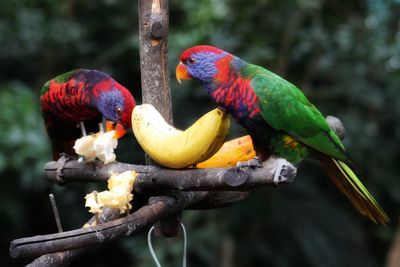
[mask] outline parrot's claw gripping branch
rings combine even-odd
[[[67,162],[71,160],[75,159],[65,153],[61,153],[60,156],[60,157],[57,162],[59,165],[56,171],[56,182],[61,185],[65,183],[64,176],[64,167]]]
[[[286,160],[281,158],[277,158],[279,159],[276,159],[276,163],[274,169],[274,173],[273,182],[277,185],[284,183],[293,182],[295,178],[297,171],[295,167],[294,169],[292,164]],[[268,164],[268,160],[264,163]]]
[[[240,168],[246,167],[253,168],[260,168],[262,167],[262,163],[260,159],[257,157],[256,157],[251,160],[246,161],[242,162],[242,161],[237,162],[237,164],[236,166]]]

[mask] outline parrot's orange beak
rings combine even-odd
[[[108,120],[106,122],[106,130],[107,132],[112,130],[116,130],[115,131],[114,137],[117,139],[121,138],[126,132],[126,130],[124,126],[122,124],[113,122]]]
[[[181,80],[184,80],[191,79],[191,78],[185,66],[181,61],[177,66],[176,69],[176,78],[179,83],[181,83]]]

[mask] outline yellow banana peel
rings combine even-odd
[[[229,115],[225,112],[218,108],[207,113],[200,118],[192,125],[184,131],[175,128],[167,123],[158,111],[151,104],[143,104],[135,107],[132,113],[132,128],[135,136],[138,142],[146,153],[156,162],[166,167],[177,169],[193,166],[211,157],[222,145],[230,127]]]

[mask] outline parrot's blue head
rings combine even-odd
[[[221,72],[222,65],[220,63],[227,57],[232,56],[221,49],[211,46],[207,46],[203,45],[201,46],[196,46],[188,49],[183,52],[180,57],[180,62],[176,69],[176,77],[179,82],[182,80],[192,78],[200,81],[204,85],[211,83],[216,76]]]
[[[235,70],[241,68],[245,63],[244,61],[221,49],[213,46],[199,45],[201,46],[195,46],[186,50],[181,54],[179,63],[176,69],[176,77],[178,81],[192,78],[198,80],[208,92],[212,91],[222,83],[227,83],[236,75]]]
[[[129,90],[124,87],[110,77],[108,76],[103,81],[97,82],[93,89],[94,97],[94,105],[99,111],[102,115],[107,121],[107,130],[116,130],[116,137],[118,138],[124,135],[127,129],[131,128],[131,117],[132,111],[135,106],[135,101],[132,95]]]
[[[188,49],[183,52],[180,58],[180,61],[176,69],[176,77],[178,81],[192,78],[206,83],[211,82],[214,77],[218,72],[218,68],[217,63],[228,54],[226,52],[218,48],[210,46],[200,45],[202,46],[196,46]]]

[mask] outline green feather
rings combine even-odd
[[[346,195],[356,209],[376,223],[379,223],[383,225],[387,225],[390,221],[387,215],[368,191],[356,175],[347,164],[339,160],[332,158],[327,157],[320,160],[321,164],[324,170],[331,179],[342,193]]]
[[[305,96],[302,91],[292,84],[273,73],[267,70],[257,66],[248,64],[247,70],[252,69],[256,74],[251,81],[251,85],[259,99],[261,110],[261,114],[266,122],[275,129],[289,134],[299,141],[318,151],[335,158],[346,161],[347,157],[344,151],[344,147],[337,135],[332,131],[324,117],[319,111]]]
[[[270,139],[274,152],[279,156],[285,158],[296,165],[309,155],[314,154],[320,161],[323,168],[341,192],[346,195],[356,209],[376,223],[378,222],[384,225],[389,224],[389,218],[351,169],[345,162],[349,162],[342,143],[336,134],[329,126],[325,118],[317,108],[310,102],[299,88],[275,74],[259,66],[249,64],[241,69],[241,75],[251,79],[251,85],[259,99],[261,111],[261,115],[268,124],[277,131]],[[311,153],[314,149],[317,153]]]
[[[72,70],[72,71],[67,72],[56,77],[51,80],[47,81],[43,86],[41,89],[41,95],[43,95],[49,90],[51,81],[55,80],[54,81],[60,84],[63,83],[67,82],[76,70]]]

